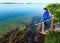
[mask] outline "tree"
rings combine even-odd
[[[60,10],[58,12],[57,9],[60,9],[60,5],[60,4],[48,4],[50,5],[46,6],[48,9],[50,13],[54,15],[54,23],[60,22]]]

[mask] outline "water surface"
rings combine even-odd
[[[30,23],[31,20],[33,16],[40,16],[40,19],[42,17],[43,13],[43,8],[47,6],[49,4],[0,4],[0,37],[2,34],[6,34],[5,33],[10,31],[14,29],[16,29],[16,27],[19,27],[20,30],[24,29],[22,28],[24,27],[20,25],[26,24],[25,25],[25,26]]]

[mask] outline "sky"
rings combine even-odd
[[[39,3],[60,3],[60,0],[0,0],[0,2],[24,2],[24,3],[28,2]]]

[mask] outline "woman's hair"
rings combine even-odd
[[[49,10],[47,8],[43,8],[45,10]]]

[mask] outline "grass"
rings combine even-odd
[[[47,33],[46,37],[45,38],[45,43],[60,43],[60,32],[53,32],[55,31]]]

